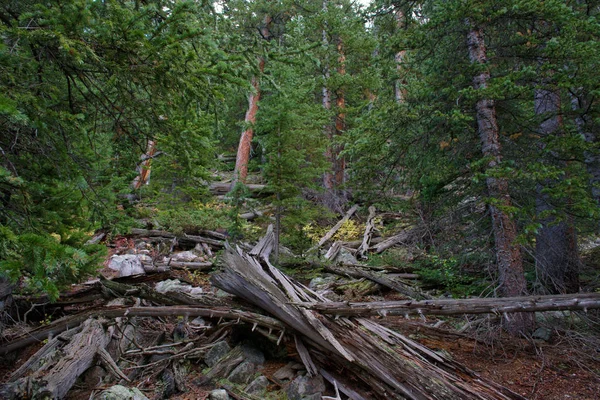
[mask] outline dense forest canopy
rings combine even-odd
[[[181,228],[194,223],[227,230],[233,240],[252,233],[238,215],[251,201],[245,183],[266,183],[264,202],[272,203],[280,240],[300,253],[311,247],[309,224],[318,224],[324,208],[338,213],[354,202],[388,211],[410,210],[428,230],[424,245],[436,269],[459,264],[477,267],[499,295],[578,292],[581,263],[577,239],[597,233],[600,171],[599,132],[600,2],[593,0],[376,0],[367,7],[347,0],[294,1],[80,0],[63,1],[7,0],[0,7],[0,267],[7,278],[24,288],[46,291],[56,298],[59,288],[94,272],[102,256],[101,246],[84,244],[95,230],[121,234],[144,220],[160,227]],[[228,173],[232,188],[223,205],[216,204],[208,188]],[[237,155],[232,176],[230,157]],[[526,329],[526,319],[513,329]]]

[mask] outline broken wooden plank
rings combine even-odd
[[[367,252],[369,248],[373,233],[374,229],[374,221],[376,214],[376,210],[374,206],[370,206],[368,210],[370,215],[368,216],[362,242],[358,250],[357,254],[358,258],[365,258]]]
[[[357,211],[359,206],[356,204],[350,208],[341,220],[336,223],[319,241],[316,248],[319,248],[333,237],[338,230],[342,227],[345,222],[349,220],[352,215]]]
[[[539,296],[532,296],[497,298],[445,299],[437,299],[418,301],[356,302],[301,303],[302,306],[328,314],[344,316],[399,315],[447,315],[470,314],[495,314],[500,315],[505,313],[522,312],[565,311],[585,311],[595,309],[600,309],[600,293],[580,293],[574,294]]]

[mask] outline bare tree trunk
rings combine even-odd
[[[405,59],[406,55],[406,50],[401,50],[395,54],[396,70],[397,68],[398,77],[395,82],[394,87],[395,101],[400,104],[404,102],[406,98],[406,91],[402,86],[406,83],[400,77],[402,73],[403,63]],[[398,9],[395,14],[396,23],[398,28],[401,29],[404,27],[404,13]]]
[[[536,210],[541,222],[542,227],[536,237],[536,245],[535,254],[537,275],[545,289],[552,293],[574,293],[579,291],[579,256],[577,246],[577,237],[575,228],[568,218],[559,222],[552,212],[555,208],[554,200],[547,191],[547,187],[551,185],[551,180],[537,185]],[[535,114],[544,118],[539,127],[539,133],[541,137],[561,134],[563,123],[559,114],[561,105],[560,92],[556,89],[551,90],[542,88],[536,90],[534,96]],[[564,166],[565,162],[559,162]]]
[[[245,123],[246,127],[240,138],[236,159],[236,163],[234,171],[233,182],[231,186],[233,188],[237,182],[245,183],[248,175],[248,164],[250,159],[251,147],[254,132],[253,128],[256,121],[256,116],[261,95],[260,84],[260,76],[264,72],[265,62],[264,58],[260,56],[258,65],[259,69],[259,74],[252,77],[251,83],[252,91],[248,96],[248,108],[245,117]],[[260,31],[262,37],[267,41],[271,39],[271,34],[269,28],[273,18],[266,14]]]
[[[151,167],[151,162],[156,152],[156,148],[154,140],[149,140],[147,146],[147,150],[145,154],[141,156],[142,161],[138,168],[138,176],[134,180],[132,184],[133,188],[137,190],[143,186],[149,184],[150,179]]]
[[[500,294],[504,297],[526,295],[526,285],[520,248],[516,241],[517,229],[512,217],[504,210],[512,206],[507,179],[490,176],[486,179],[486,183],[489,195],[493,200],[489,205],[492,221],[492,227],[494,235],[498,270]],[[476,116],[483,156],[489,159],[487,167],[492,169],[500,164],[502,160],[498,126],[494,100],[482,98],[476,102]],[[486,65],[487,57],[483,33],[482,29],[474,26],[467,20],[467,24],[470,30],[467,35],[467,42],[471,63],[479,65]],[[504,316],[504,326],[512,334],[530,331],[533,327],[533,317],[520,312]],[[476,90],[485,89],[490,78],[490,70],[484,69],[473,77],[473,85]]]

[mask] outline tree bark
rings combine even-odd
[[[133,188],[137,190],[143,186],[149,184],[151,171],[151,162],[156,153],[156,148],[154,140],[149,140],[147,146],[147,150],[145,154],[141,156],[142,161],[138,168],[138,176],[134,180],[132,184]]]
[[[491,200],[489,205],[492,221],[492,227],[494,235],[499,281],[499,290],[502,296],[517,296],[526,294],[526,282],[523,269],[522,255],[519,246],[516,242],[517,230],[515,222],[507,211],[512,205],[509,189],[508,181],[504,178],[488,176],[486,180],[487,189]],[[487,169],[491,170],[499,165],[502,160],[499,133],[494,99],[482,98],[476,102],[476,115],[478,130],[482,146],[483,156],[488,159]],[[467,20],[468,27],[467,42],[470,60],[473,65],[479,68],[480,72],[473,77],[473,85],[476,90],[486,89],[490,77],[490,73],[486,66],[487,62],[487,56],[483,32],[481,28],[475,26]],[[515,314],[504,318],[505,328],[512,334],[530,331],[533,327],[533,320],[531,315],[521,314]]]
[[[551,293],[576,293],[579,289],[579,255],[577,247],[577,236],[575,228],[567,215],[566,220],[557,221],[552,211],[556,210],[555,201],[548,192],[548,187],[552,185],[552,181],[548,180],[537,185],[536,210],[542,226],[536,237],[536,247],[535,252],[537,276],[544,288]],[[535,114],[544,118],[539,127],[539,133],[542,138],[552,135],[561,135],[563,124],[560,114],[561,102],[559,89],[553,89],[541,88],[536,90],[534,96]],[[557,162],[561,166],[566,166],[565,162]],[[545,145],[541,142],[539,146],[543,149]],[[542,86],[547,86],[547,82],[543,82]]]
[[[260,76],[264,72],[265,60],[263,57],[259,57],[258,64],[259,74],[252,77],[251,81],[252,91],[248,97],[248,108],[245,117],[245,123],[246,127],[241,136],[237,153],[233,179],[232,188],[239,182],[245,184],[248,173],[248,164],[250,159],[251,149],[251,145],[253,137],[253,127],[256,121],[256,116],[258,109],[261,95],[260,84]],[[262,38],[267,41],[271,40],[270,26],[272,19],[268,14],[264,18],[263,25],[260,30]]]

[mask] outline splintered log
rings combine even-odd
[[[317,248],[319,248],[333,237],[338,230],[342,227],[345,222],[349,220],[352,215],[358,210],[358,205],[353,205],[347,212],[341,220],[337,222],[331,230],[326,233],[324,237],[320,239],[318,243]]]
[[[324,270],[340,275],[343,275],[355,278],[364,278],[379,284],[383,286],[398,292],[413,299],[427,299],[432,297],[406,284],[389,278],[384,273],[368,271],[357,266],[349,267],[337,265],[323,265]]]
[[[84,322],[81,332],[73,336],[70,341],[62,350],[61,356],[42,366],[30,375],[5,384],[0,390],[3,398],[9,399],[42,398],[60,399],[64,398],[79,376],[91,366],[98,351],[105,348],[109,342],[112,333],[104,329],[101,321],[90,318]]]
[[[41,342],[51,336],[55,336],[69,329],[75,329],[91,316],[102,317],[109,319],[126,316],[153,317],[180,316],[213,318],[240,321],[271,330],[283,331],[285,327],[282,323],[273,318],[252,312],[224,307],[215,307],[211,308],[187,306],[165,306],[161,307],[105,307],[62,318],[51,323],[50,325],[34,329],[0,346],[0,354],[6,354],[32,344]]]
[[[223,257],[223,272],[210,278],[215,285],[238,296],[270,313],[282,321],[301,338],[306,349],[299,348],[299,355],[309,371],[319,368],[329,371],[342,371],[370,388],[369,399],[450,399],[454,400],[473,399],[524,399],[517,394],[476,374],[460,364],[434,352],[402,335],[369,320],[357,318],[334,318],[297,306],[298,299],[308,302],[323,302],[327,300],[291,279],[270,264],[266,257],[264,266],[255,258],[238,249],[227,247]]]
[[[576,294],[495,298],[447,299],[441,299],[418,301],[359,302],[320,302],[312,304],[306,303],[300,305],[304,307],[324,313],[345,316],[400,315],[447,315],[470,314],[491,314],[502,315],[517,312],[570,311],[585,311],[595,309],[600,309],[600,293],[579,293]]]
[[[367,252],[371,241],[375,225],[374,221],[376,214],[376,210],[374,206],[370,206],[368,210],[369,211],[369,215],[367,220],[362,242],[360,247],[358,249],[357,256],[360,258],[365,258]]]

